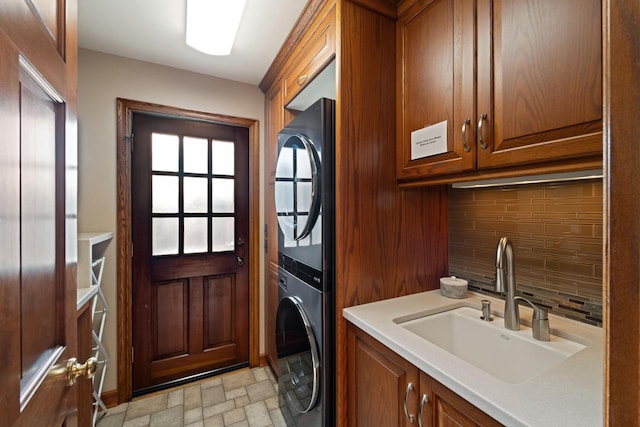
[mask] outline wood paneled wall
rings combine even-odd
[[[605,387],[604,394],[605,416],[604,423],[608,426],[640,426],[640,217],[640,193],[637,188],[638,177],[637,170],[640,163],[640,146],[638,142],[638,125],[640,121],[640,56],[640,41],[640,3],[636,0],[603,0],[604,76],[604,145],[605,189],[604,284],[605,311],[604,315],[605,337]]]
[[[346,322],[342,316],[342,308],[436,288],[439,277],[447,272],[447,215],[446,190],[440,187],[401,190],[397,184],[395,170],[395,20],[376,12],[370,3],[366,8],[349,1],[338,2],[338,42],[337,55],[339,59],[336,122],[337,147],[336,152],[336,400],[337,407],[336,425],[346,425],[347,379],[347,345]]]

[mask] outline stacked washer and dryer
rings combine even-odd
[[[275,202],[279,227],[278,239],[279,279],[279,303],[276,318],[276,337],[279,391],[282,411],[288,426],[325,427],[334,426],[334,203],[334,100],[321,98],[298,116],[278,134],[278,156],[275,180]]]

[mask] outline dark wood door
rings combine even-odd
[[[478,125],[486,113],[479,132],[486,146],[478,145],[478,168],[487,168],[602,155],[602,75],[601,0],[534,0],[528,1],[506,0],[480,0],[478,6]]]
[[[348,325],[348,425],[352,427],[361,426],[415,426],[418,407],[419,379],[419,370],[414,366],[354,326]],[[408,416],[405,416],[405,404]]]
[[[0,425],[49,426],[76,425],[77,389],[67,381],[67,360],[77,356],[76,293],[77,213],[76,116],[76,2],[7,0],[0,2],[0,194],[0,362]]]
[[[189,376],[205,374],[220,369],[248,363],[248,149],[248,129],[174,118],[164,118],[134,113],[133,122],[132,187],[133,281],[133,391],[138,394]]]
[[[397,106],[397,175],[399,179],[408,179],[429,175],[459,172],[475,169],[475,85],[474,66],[475,56],[474,45],[475,31],[474,0],[436,0],[427,2],[420,1],[403,13],[397,24],[398,101]],[[447,140],[446,151],[440,154],[423,157],[412,153],[411,132],[446,121],[446,132]]]

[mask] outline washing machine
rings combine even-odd
[[[325,427],[334,426],[334,290],[334,173],[333,158],[334,136],[334,101],[323,97],[299,115],[278,134],[278,157],[275,179],[275,202],[279,227],[278,239],[279,281],[279,302],[275,324],[276,343],[278,360],[278,378],[281,408],[288,426]]]

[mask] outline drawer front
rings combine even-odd
[[[309,82],[313,80],[322,69],[334,58],[335,54],[336,25],[335,18],[335,8],[332,8],[330,12],[322,19],[320,23],[306,40],[303,40],[301,46],[290,70],[286,74],[284,78],[284,105],[288,104]]]

